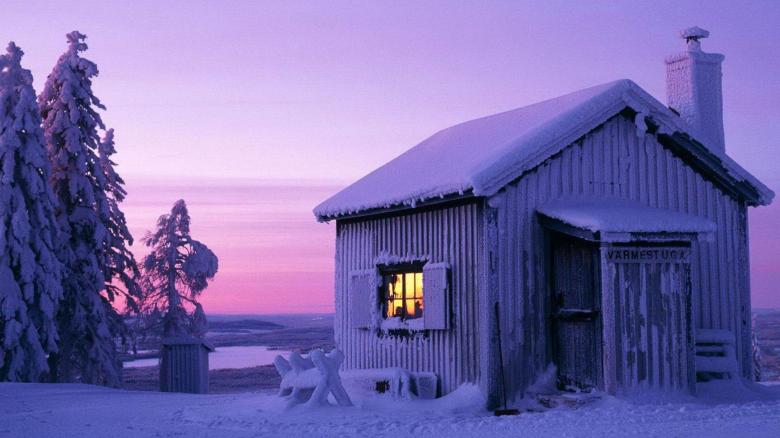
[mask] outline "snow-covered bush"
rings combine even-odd
[[[147,329],[158,330],[165,336],[179,336],[183,335],[204,336],[206,329],[206,317],[201,305],[197,302],[197,298],[216,274],[218,269],[218,258],[207,246],[191,238],[190,233],[190,217],[184,200],[177,200],[170,213],[162,216],[158,219],[156,232],[145,235],[144,243],[153,250],[143,259],[143,279],[144,297],[142,303],[142,310],[148,322]],[[152,319],[153,315],[160,315],[159,321]],[[188,308],[194,309],[188,313]]]
[[[52,170],[50,184],[57,200],[57,219],[63,233],[58,254],[65,267],[63,279],[64,296],[58,314],[58,324],[61,337],[59,354],[51,355],[50,362],[55,379],[62,381],[78,381],[111,385],[119,385],[121,368],[116,352],[115,338],[126,335],[125,323],[112,305],[119,295],[128,309],[134,309],[140,289],[135,280],[139,270],[128,247],[133,240],[119,205],[125,197],[124,183],[115,170],[111,157],[115,152],[112,129],[101,138],[98,131],[106,128],[97,110],[106,108],[92,92],[92,79],[99,74],[96,64],[82,57],[80,53],[86,50],[85,36],[77,31],[67,34],[68,49],[59,59],[47,79],[44,89],[38,99],[42,116],[45,139]]]
[[[57,330],[55,319],[56,308],[62,295],[61,278],[61,266],[55,254],[55,246],[59,238],[52,193],[47,184],[50,168],[44,147],[40,116],[32,83],[32,74],[21,66],[22,52],[12,41],[0,59],[0,381],[38,381],[48,370],[46,355],[56,353]]]

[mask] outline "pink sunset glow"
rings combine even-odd
[[[187,200],[192,220],[191,226],[193,237],[207,244],[220,258],[219,273],[202,297],[201,302],[208,311],[214,313],[291,313],[332,311],[334,226],[315,222],[310,211],[313,204],[336,191],[341,187],[309,181],[301,184],[291,180],[230,180],[226,179],[174,180],[160,180],[141,178],[136,183],[133,178],[128,181],[131,193],[127,200],[125,210],[133,234],[139,241],[133,245],[135,255],[140,259],[147,251],[141,240],[147,230],[151,229],[159,215],[168,211],[175,200],[182,198]]]
[[[65,45],[64,33],[76,29],[88,35],[88,56],[101,68],[94,90],[108,107],[103,120],[116,130],[118,171],[125,177],[129,194],[124,210],[137,241],[178,198],[187,200],[193,220],[193,236],[210,246],[220,257],[220,272],[201,300],[209,313],[332,312],[334,224],[317,224],[310,210],[320,201],[445,126],[620,78],[630,78],[664,102],[664,57],[683,49],[677,30],[695,24],[711,30],[712,37],[704,41],[705,50],[723,53],[726,145],[731,156],[775,190],[780,188],[778,144],[780,140],[780,50],[777,45],[780,3],[687,2],[669,1],[600,5],[551,1],[542,6],[519,2],[322,2],[82,1],[66,5],[13,0],[5,3],[0,22],[0,42],[15,41],[26,53],[22,63],[33,71],[37,92]],[[777,225],[780,221],[780,203],[751,211],[751,254],[753,307],[780,307]],[[137,257],[145,253],[139,241],[135,243]]]

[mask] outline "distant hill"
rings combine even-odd
[[[250,314],[234,315],[212,314],[207,315],[210,330],[215,331],[217,324],[224,323],[240,322],[242,327],[234,326],[230,328],[237,329],[253,329],[243,324],[256,321],[269,324],[275,324],[277,328],[297,328],[320,327],[333,327],[333,313],[325,313],[323,314]],[[254,329],[265,329],[262,327],[258,327]]]
[[[279,324],[258,319],[253,319],[221,320],[217,318],[209,318],[208,328],[210,332],[233,332],[243,330],[275,330],[285,328],[284,325]]]

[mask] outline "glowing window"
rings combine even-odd
[[[421,269],[404,269],[392,272],[384,273],[383,292],[384,290],[383,303],[384,317],[389,318],[398,317],[404,320],[419,318],[423,316],[424,307],[423,290],[423,274]]]

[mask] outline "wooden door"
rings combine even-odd
[[[551,239],[552,245],[552,299],[553,359],[558,369],[558,385],[561,389],[582,390],[599,387],[601,376],[601,337],[599,307],[600,294],[599,281],[600,265],[599,250],[596,244],[567,236],[556,235]]]
[[[690,247],[685,246],[632,246],[604,247],[605,274],[603,303],[607,352],[606,390],[613,393],[619,392],[624,393],[648,389],[671,392],[685,391],[693,392],[695,388],[695,370],[693,364],[693,341],[691,319]]]

